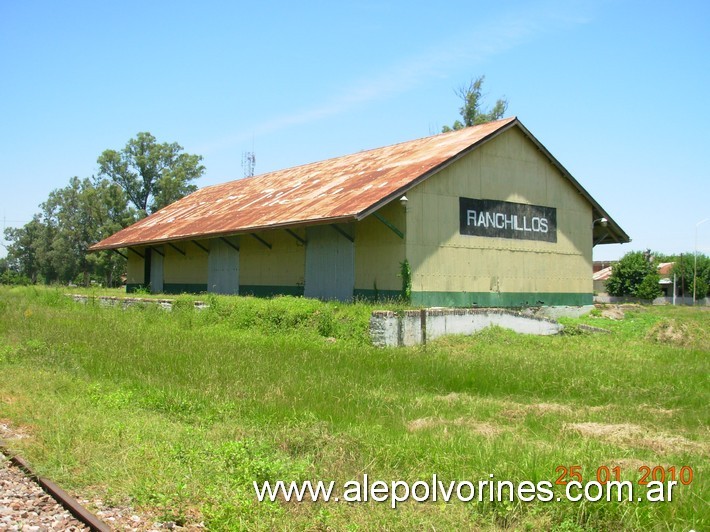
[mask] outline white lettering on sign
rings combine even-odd
[[[460,234],[465,235],[482,237],[519,239],[552,242],[557,242],[557,215],[554,207],[518,203],[496,200],[469,198],[460,197],[459,201],[460,211]]]
[[[485,228],[510,229],[517,231],[521,231],[547,233],[549,229],[547,219],[543,217],[533,217],[513,215],[497,212],[486,212],[471,210],[467,210],[467,224],[472,226]]]

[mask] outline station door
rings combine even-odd
[[[223,294],[238,294],[239,290],[239,251],[221,240],[215,239],[210,242],[210,247],[208,261],[208,292]]]
[[[304,296],[326,300],[333,300],[348,301],[352,300],[354,288],[354,245],[351,240],[354,233],[354,228],[351,224],[338,226],[348,237],[341,233],[333,226],[328,225],[309,227],[306,232],[307,241],[306,248],[306,264]]]

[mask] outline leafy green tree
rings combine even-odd
[[[66,187],[52,191],[47,199],[41,206],[41,213],[35,215],[32,221],[19,228],[8,228],[5,234],[8,241],[8,260],[11,267],[18,275],[26,276],[33,284],[41,280],[47,283],[58,282],[72,282],[79,276],[83,284],[89,284],[91,278],[97,276],[107,284],[112,285],[125,270],[125,259],[119,255],[111,252],[87,253],[89,246],[135,221],[135,211],[128,208],[124,192],[118,185],[106,179],[94,180],[73,177]]]
[[[87,253],[88,247],[153,211],[173,202],[197,188],[189,183],[204,173],[200,156],[182,153],[182,147],[175,143],[158,144],[150,133],[139,133],[135,139],[130,139],[123,151],[106,150],[98,157],[101,174],[91,179],[72,178],[67,186],[53,191],[41,206],[41,212],[23,227],[6,229],[5,236],[8,243],[7,269],[2,273],[7,279],[13,275],[25,276],[32,282],[71,282],[79,278],[81,283],[88,284],[93,277],[109,285],[115,285],[126,268],[125,257],[109,251]]]
[[[661,296],[663,293],[659,285],[660,277],[656,271],[654,271],[647,274],[636,288],[634,296],[643,299],[649,299],[651,300]]]
[[[645,252],[637,251],[627,253],[612,268],[612,273],[606,285],[608,293],[613,296],[631,296],[646,299],[652,299],[661,295],[662,291],[658,285],[659,279],[656,266],[652,260],[650,251]]]
[[[9,242],[7,259],[12,269],[19,274],[27,277],[32,283],[36,283],[41,274],[52,276],[52,272],[48,271],[43,261],[46,255],[47,230],[39,215],[35,215],[31,221],[19,228],[5,228],[5,239]]]
[[[480,76],[457,90],[456,93],[463,101],[463,105],[459,110],[463,122],[456,120],[452,126],[444,126],[441,132],[449,132],[453,130],[458,130],[496,120],[502,118],[507,108],[509,102],[505,99],[498,99],[492,109],[485,111],[481,110],[482,98],[482,86],[486,76]]]
[[[684,287],[684,295],[687,297],[692,297],[694,280],[695,264],[694,252],[685,253],[674,261],[673,273],[675,274],[677,285]],[[697,279],[696,298],[703,298],[710,295],[710,257],[703,254],[699,253],[697,257]]]
[[[111,284],[116,273],[124,264],[125,259],[114,253],[104,252],[95,255],[87,253],[88,247],[92,244],[130,224],[135,220],[135,213],[128,208],[126,199],[122,189],[116,184],[106,179],[93,180],[74,177],[66,187],[52,191],[47,201],[42,204],[44,222],[46,226],[52,229],[52,237],[48,259],[57,273],[58,281],[71,282],[80,274],[83,284],[88,285],[93,272],[103,276],[107,284]]]
[[[204,174],[205,167],[200,164],[202,157],[185,153],[178,143],[158,143],[153,135],[147,132],[140,132],[134,139],[130,139],[121,151],[107,149],[98,157],[99,177],[107,178],[119,185],[125,193],[128,199],[139,212],[139,216],[143,217],[171,203],[196,190],[196,186],[190,183]]]
[[[11,285],[26,285],[31,283],[29,278],[17,272],[7,257],[0,258],[0,284]]]

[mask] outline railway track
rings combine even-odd
[[[71,532],[88,531],[109,532],[111,528],[83,507],[77,500],[51,481],[36,475],[28,463],[18,456],[13,456],[1,439],[0,441],[0,459],[3,463],[0,467],[0,530],[42,531],[47,530],[59,530]]]
[[[10,531],[37,532],[53,531],[74,532],[94,531],[157,532],[164,530],[177,530],[193,531],[206,529],[203,523],[193,523],[184,527],[170,521],[163,522],[144,515],[137,515],[133,508],[108,505],[100,499],[84,500],[79,501],[63,490],[53,482],[36,474],[28,463],[10,450],[9,442],[26,437],[23,432],[15,430],[4,423],[0,422],[0,532]],[[85,504],[98,509],[95,513],[86,510]]]

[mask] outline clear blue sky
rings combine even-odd
[[[580,182],[633,238],[632,244],[595,247],[595,259],[614,259],[631,250],[649,248],[669,253],[693,250],[697,223],[710,215],[710,1],[460,1],[252,2],[176,1],[64,2],[4,0],[0,5],[0,216],[9,227],[29,221],[52,189],[65,186],[71,176],[88,177],[97,172],[96,158],[105,148],[119,149],[140,131],[150,131],[160,142],[179,142],[187,152],[203,155],[207,170],[198,187],[242,177],[241,152],[255,151],[257,174],[429,135],[457,118],[460,102],[453,90],[477,75],[486,75],[487,105],[502,95],[509,99],[509,108]],[[710,254],[710,224],[698,226],[698,249]]]

